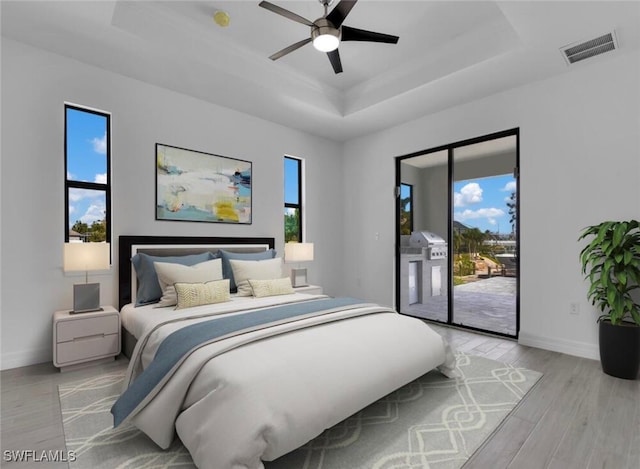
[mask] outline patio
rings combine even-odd
[[[454,324],[468,326],[494,332],[511,335],[516,335],[516,299],[517,279],[513,277],[504,277],[500,276],[480,280],[453,287],[454,307]],[[427,297],[424,304],[412,304],[401,312],[414,316],[443,322],[447,322],[447,296]]]

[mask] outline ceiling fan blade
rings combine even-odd
[[[314,25],[313,23],[305,18],[298,15],[290,11],[269,2],[265,1],[260,1],[259,6],[266,9],[292,20],[305,25],[313,27]]]
[[[270,56],[269,58],[274,61],[284,56],[311,42],[311,38],[307,38],[303,40],[293,44]]]
[[[351,10],[357,2],[357,0],[341,0],[326,17],[336,28],[340,27]]]
[[[336,74],[343,72],[341,61],[338,49],[334,50],[326,53]]]
[[[341,41],[361,41],[385,43],[389,43],[396,44],[400,37],[391,35],[369,31],[346,26],[342,26]]]

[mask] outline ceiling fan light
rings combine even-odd
[[[321,34],[314,38],[313,42],[313,46],[318,50],[324,52],[329,52],[337,49],[339,45],[339,40],[337,36],[330,34]]]

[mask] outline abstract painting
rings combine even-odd
[[[156,143],[156,220],[250,224],[252,220],[252,162]]]

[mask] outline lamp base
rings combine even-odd
[[[301,269],[291,269],[291,279],[292,287],[295,288],[306,286],[308,286],[307,277],[307,271],[306,267]]]
[[[87,283],[85,284],[75,284],[74,289],[73,310],[69,313],[74,314],[103,310],[100,306],[100,283],[93,283],[91,284]]]

